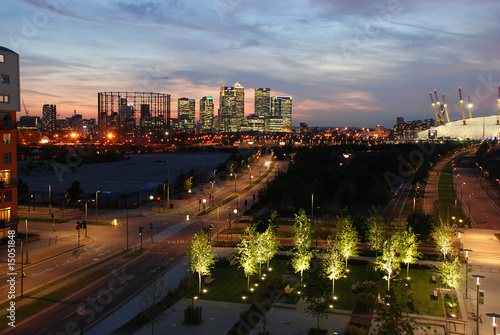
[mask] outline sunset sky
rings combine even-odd
[[[450,109],[450,119],[460,119],[458,89],[460,85],[465,96],[470,95],[474,106],[474,117],[496,114],[498,87],[500,83],[500,6],[498,0],[469,1],[388,0],[384,1],[333,0],[157,0],[143,1],[121,0],[17,0],[2,2],[0,29],[0,45],[12,49],[20,55],[22,95],[31,115],[40,115],[43,103],[57,104],[61,119],[70,116],[75,110],[86,118],[97,117],[97,92],[120,91],[155,92],[172,94],[172,117],[177,115],[177,97],[195,98],[198,113],[198,100],[205,95],[213,95],[217,107],[220,86],[231,86],[238,82],[245,87],[246,104],[245,114],[253,113],[254,87],[270,87],[273,95],[293,96],[293,126],[305,121],[311,126],[348,126],[373,127],[378,124],[391,128],[399,115],[410,121],[434,117],[428,92],[437,88],[440,97],[444,93]]]

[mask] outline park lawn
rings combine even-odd
[[[352,310],[355,304],[356,296],[351,289],[352,285],[357,283],[358,281],[362,282],[365,281],[367,272],[367,264],[348,264],[349,272],[345,278],[341,278],[335,281],[335,295],[337,298],[337,302],[334,303],[334,308],[344,310]],[[328,289],[331,293],[331,284]]]
[[[235,302],[239,303],[244,302],[241,296],[248,296],[247,290],[247,279],[242,268],[238,268],[238,264],[234,266],[223,268],[211,277],[216,279],[208,285],[202,282],[202,289],[207,288],[207,293],[201,296],[200,299],[212,300],[216,301]],[[266,264],[262,264],[262,273],[267,273],[264,281],[258,281],[258,274],[254,275],[250,277],[250,287],[254,287],[255,283],[262,285],[271,280],[275,276],[281,276],[285,271],[288,265],[289,261],[285,260],[270,260],[271,273],[265,272]]]
[[[435,272],[431,269],[412,269],[410,265],[409,275],[411,279],[411,289],[416,314],[440,317],[444,317],[443,304],[441,294],[437,300],[431,300],[431,294],[432,288],[439,287],[439,283],[431,283],[430,280]],[[406,268],[403,268],[396,278],[396,280],[406,281]],[[381,296],[385,295],[387,291],[387,281],[382,279]],[[393,283],[391,280],[391,287]]]
[[[460,226],[467,222],[465,215],[463,213],[460,201],[457,201],[457,206],[455,210],[455,200],[457,196],[453,183],[453,179],[451,161],[445,165],[440,176],[438,186],[438,191],[440,203],[441,210],[440,215],[443,220],[448,219],[453,223],[457,223],[461,219],[463,223],[458,225]],[[452,216],[456,218],[454,222],[452,219]]]

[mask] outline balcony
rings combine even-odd
[[[17,126],[18,122],[12,121],[0,121],[0,129],[7,130],[12,130],[17,129]]]
[[[18,185],[18,179],[16,178],[11,178],[7,180],[0,180],[0,188],[6,188],[17,187]]]

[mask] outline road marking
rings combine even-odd
[[[63,320],[64,320],[69,317],[76,312],[74,311],[72,312],[62,319]]]
[[[48,330],[50,328],[45,328],[45,329],[41,331],[36,334],[37,335],[41,334]]]

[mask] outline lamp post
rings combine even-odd
[[[485,276],[479,275],[472,275],[477,279],[476,283],[477,289],[477,293],[476,312],[476,335],[479,335],[479,317],[480,319],[479,310],[479,296],[480,282],[480,278],[485,278]]]
[[[468,212],[469,216],[469,229],[471,226],[471,198],[473,194],[472,192],[470,193],[469,194],[469,212],[468,210],[469,214]]]
[[[236,173],[234,173],[235,188],[234,190],[235,194],[237,193],[237,189],[236,178]]]
[[[207,199],[206,201],[205,197],[202,201],[203,205],[203,212],[205,212],[205,207]]]
[[[51,185],[48,185],[49,201],[49,216],[53,215],[52,214],[52,208],[51,193]]]
[[[462,231],[456,231],[456,232],[458,235],[459,242],[458,251],[458,256],[460,256],[461,244],[461,234],[465,233]]]
[[[98,220],[98,206],[99,208],[98,203],[98,195],[100,192],[101,191],[96,191],[96,223]]]
[[[468,299],[468,263],[469,251],[473,251],[470,249],[464,249],[466,257],[466,264],[465,262],[466,267],[466,271],[465,282],[466,292],[465,299]]]
[[[311,197],[311,220],[315,219],[314,218],[313,214],[314,204],[314,195],[312,192]]]
[[[486,315],[493,318],[492,324],[493,328],[493,334],[496,335],[496,318],[500,317],[500,314],[492,313],[487,313]]]
[[[25,241],[26,249],[26,264],[28,264],[28,219],[27,217],[25,221],[26,227],[26,232],[25,236],[26,242]]]
[[[235,215],[235,224],[237,224],[239,216],[238,211],[239,210],[235,208],[233,211]]]
[[[461,192],[460,199],[463,207],[463,185],[467,184],[464,182],[462,182],[461,185]]]

